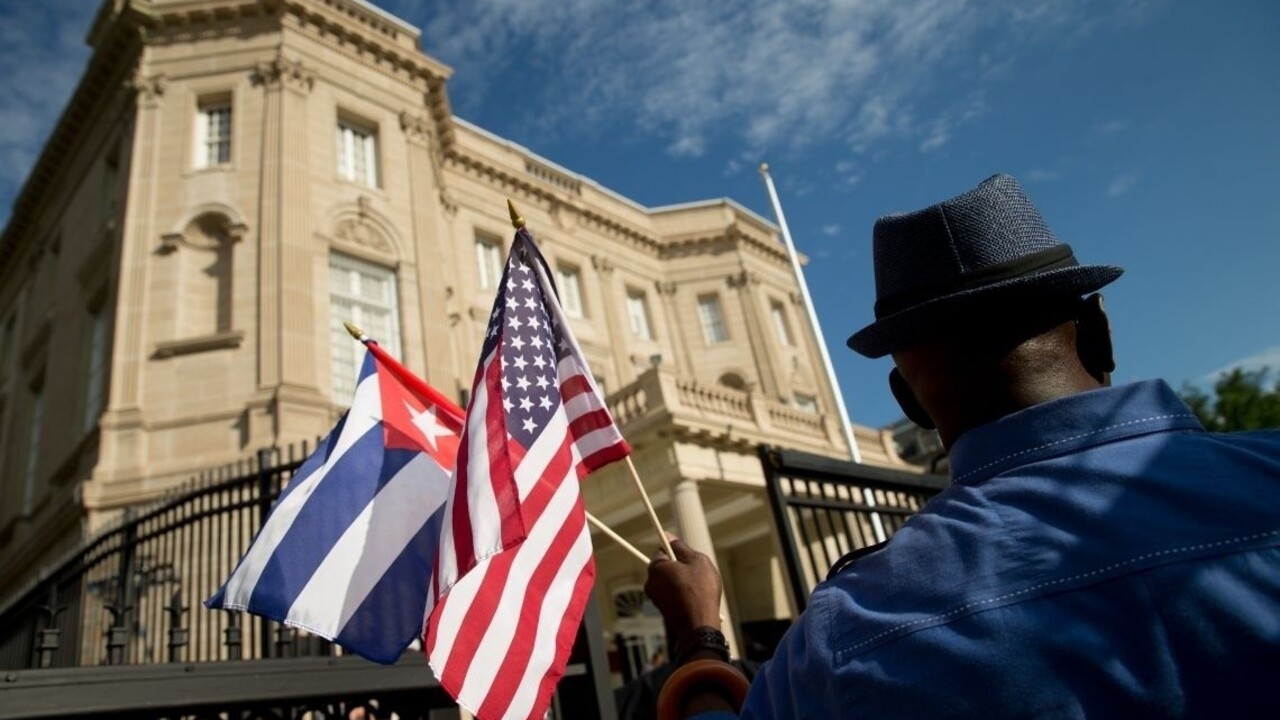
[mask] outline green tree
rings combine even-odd
[[[1211,395],[1189,384],[1184,384],[1181,394],[1183,399],[1199,418],[1208,431],[1232,431],[1280,428],[1280,378],[1269,387],[1271,370],[1267,368],[1248,370],[1237,368],[1218,376]]]

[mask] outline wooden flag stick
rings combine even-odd
[[[663,549],[669,559],[675,560],[675,555],[662,525],[658,518],[640,478],[629,454],[626,459],[631,475],[645,507],[649,518],[661,541]]]
[[[618,544],[624,549],[637,558],[647,566],[651,560],[625,539],[608,527],[600,520],[588,512],[586,516],[587,521],[593,526]]]

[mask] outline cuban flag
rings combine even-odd
[[[446,500],[463,424],[463,411],[400,364],[374,343],[363,336],[367,349],[352,406],[312,456],[296,472],[245,555],[223,587],[204,604],[211,609],[244,610],[326,638],[363,657],[381,663],[392,663],[421,635]]]

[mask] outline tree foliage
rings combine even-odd
[[[1271,373],[1269,368],[1250,370],[1236,368],[1219,376],[1214,384],[1212,395],[1187,383],[1181,391],[1182,398],[1197,415],[1207,430],[1216,431],[1232,431],[1280,428],[1280,378],[1273,384],[1269,384]]]

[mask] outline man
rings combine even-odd
[[[850,338],[849,347],[868,357],[894,356],[891,387],[910,419],[937,430],[950,453],[952,484],[902,527],[883,548],[837,565],[751,685],[741,712],[746,717],[968,718],[1212,718],[1277,717],[1273,688],[1280,676],[1280,431],[1219,435],[1204,432],[1191,410],[1160,380],[1111,388],[1112,350],[1107,319],[1096,291],[1122,274],[1115,266],[1081,266],[1051,231],[1013,178],[1000,175],[955,198],[918,212],[881,218],[875,225],[876,321]],[[719,578],[707,557],[674,543],[677,558],[653,561],[646,589],[677,634],[677,671],[662,695],[668,717],[732,709],[742,680],[721,672],[718,631]]]

